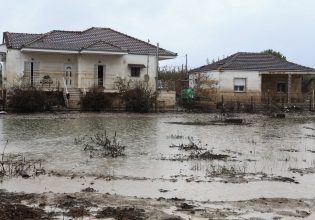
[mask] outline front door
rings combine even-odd
[[[98,86],[103,87],[104,83],[103,85],[104,81],[104,66],[102,65],[98,65],[97,74],[98,78],[97,82],[98,80]]]
[[[73,76],[73,69],[72,65],[66,65],[65,68],[64,77],[66,86],[69,88],[72,88],[74,83]]]

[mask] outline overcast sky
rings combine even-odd
[[[173,60],[161,63],[175,66],[184,63],[184,55],[188,53],[188,64],[191,68],[206,64],[206,58],[210,60],[229,55],[239,51],[250,52],[257,52],[270,48],[282,52],[291,61],[304,65],[315,67],[315,0],[153,0],[18,0],[0,0],[0,31],[44,33],[54,29],[73,30],[83,30],[93,26],[98,27],[108,27],[144,40],[150,39],[153,44],[159,42],[161,47],[178,53],[178,58]]]

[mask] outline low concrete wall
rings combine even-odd
[[[176,92],[174,91],[159,91],[157,99],[158,103],[158,108],[159,106],[160,111],[173,110],[175,108],[176,102]]]

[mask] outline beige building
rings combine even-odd
[[[205,66],[195,69],[190,72],[190,87],[194,88],[198,74],[206,74],[208,78],[217,82],[216,89],[217,100],[220,101],[223,96],[225,101],[244,101],[253,100],[257,102],[269,102],[269,101],[290,103],[304,101],[305,95],[302,91],[302,87],[303,75],[315,75],[315,69],[303,66],[287,61],[266,53],[251,53],[239,52],[226,58]]]

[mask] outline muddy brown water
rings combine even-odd
[[[204,122],[221,119],[219,115],[199,114],[83,114],[79,114],[41,115],[13,115],[1,116],[0,125],[1,153],[5,140],[10,140],[5,153],[23,153],[27,158],[44,159],[43,166],[48,170],[53,170],[58,172],[100,175],[120,177],[111,181],[96,179],[92,176],[80,179],[72,179],[65,177],[43,176],[33,179],[23,179],[19,178],[5,179],[0,187],[11,191],[42,192],[48,191],[59,192],[77,192],[93,183],[93,188],[101,192],[107,192],[130,196],[153,197],[176,197],[203,201],[212,200],[242,200],[263,197],[315,198],[315,174],[309,174],[302,176],[288,170],[293,168],[297,169],[315,167],[315,130],[315,117],[294,116],[284,119],[277,119],[259,115],[236,115],[246,120],[244,125],[191,125],[178,124],[169,122]],[[93,134],[106,130],[111,136],[116,132],[121,143],[126,146],[126,157],[116,158],[89,158],[88,154],[82,150],[82,146],[74,144],[74,139],[87,134]],[[209,180],[207,173],[212,169],[218,169],[223,167],[232,168],[245,173],[264,173],[274,176],[294,177],[300,184],[268,181],[255,181],[247,183],[226,183],[219,177]],[[227,160],[175,160],[188,154],[169,146],[173,144],[188,143],[188,136],[192,138],[206,149],[218,154],[225,154],[230,156]]]

